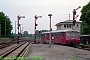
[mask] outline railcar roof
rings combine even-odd
[[[53,33],[60,32],[64,32],[75,31],[80,32],[77,30],[57,30],[55,31],[51,31],[52,34]],[[50,33],[50,32],[42,32],[42,34],[46,33]]]

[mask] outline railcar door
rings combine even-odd
[[[45,43],[45,34],[41,34],[41,42],[44,43]]]
[[[65,37],[65,32],[62,32],[61,34],[62,40],[62,44],[65,44],[65,40],[66,42]]]
[[[75,33],[75,39],[76,37],[75,41],[77,45],[78,44],[80,43],[80,33],[78,32]]]
[[[54,43],[59,43],[58,40],[57,33],[53,33],[52,35],[54,39],[53,38]]]
[[[56,42],[59,43],[60,43],[60,39],[58,31],[56,34],[55,32]]]
[[[59,32],[58,35],[59,39],[58,40],[60,44],[63,44],[63,39],[62,32]]]
[[[46,43],[49,43],[50,39],[49,38],[50,36],[49,35],[51,34],[47,33],[45,35],[45,39]]]

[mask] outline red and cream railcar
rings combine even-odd
[[[60,30],[56,31],[51,31],[51,41],[55,43],[64,44],[68,44],[66,45],[73,44],[79,44],[80,42],[80,32],[76,30]],[[50,39],[50,32],[43,32],[41,35],[41,42],[44,43],[49,43]]]

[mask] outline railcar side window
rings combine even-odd
[[[59,33],[56,33],[56,36],[59,37]]]
[[[45,37],[48,37],[48,33],[47,34],[46,32]]]
[[[45,37],[47,37],[47,34],[45,34]]]
[[[43,37],[46,35],[42,34],[40,35]]]
[[[51,36],[54,37],[56,35],[53,33],[51,33]]]
[[[59,35],[57,33],[53,33],[55,34],[55,38],[56,37]]]
[[[59,36],[62,36],[64,34],[60,33],[59,32]]]

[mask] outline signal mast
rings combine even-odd
[[[78,8],[75,9],[73,9],[73,26],[72,26],[72,29],[74,30],[73,28],[73,26],[75,26],[76,20],[75,20],[79,15],[76,15],[76,12],[78,9],[82,7],[80,6]],[[75,16],[76,15],[76,16]]]
[[[76,11],[80,8],[82,7],[80,5],[78,8],[74,9],[73,10],[73,25],[75,25],[76,21],[75,19],[80,15],[77,15],[76,14]],[[75,18],[75,15],[77,16]]]

